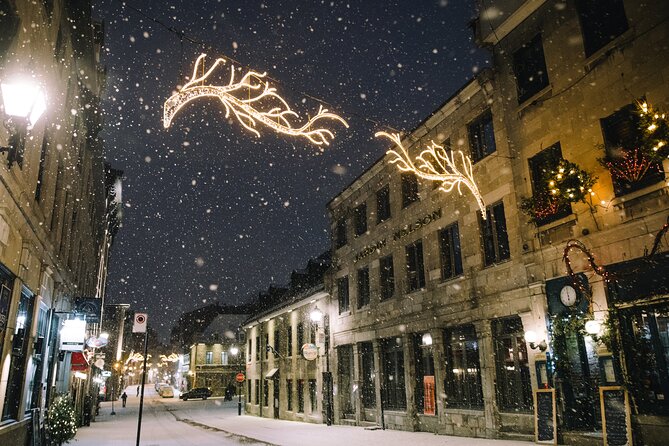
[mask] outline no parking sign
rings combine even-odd
[[[136,313],[134,317],[133,329],[132,332],[135,333],[146,333],[147,319],[148,318],[146,313]]]

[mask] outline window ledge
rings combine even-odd
[[[445,407],[443,410],[444,415],[454,414],[473,415],[484,415],[484,410],[482,409],[469,409],[453,407],[454,408]]]
[[[517,110],[519,116],[523,114],[526,110],[552,96],[552,86],[549,82],[549,84],[541,90],[519,104]]]
[[[440,281],[437,285],[437,288],[443,287],[454,283],[459,282],[465,279],[464,273],[456,276],[451,277],[444,279],[440,279]]]
[[[669,186],[665,180],[663,180],[651,185],[646,187],[642,189],[623,195],[616,197],[610,201],[610,205],[618,208],[623,207],[626,202],[630,202],[662,189],[669,187]]]
[[[615,38],[610,42],[585,59],[584,64],[584,69],[586,73],[591,72],[614,52],[628,42],[631,42],[635,37],[636,33],[634,27],[630,26],[627,31]]]
[[[508,259],[500,260],[502,261],[495,262],[489,265],[486,265],[484,264],[482,269],[484,270],[489,269],[506,264],[511,262],[511,258],[509,257]]]
[[[537,227],[537,232],[543,232],[572,222],[576,220],[576,215],[572,213],[572,214],[549,223]]]

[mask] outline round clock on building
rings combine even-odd
[[[577,294],[575,289],[571,285],[566,285],[561,289],[560,294],[560,299],[563,304],[568,307],[572,306],[576,303],[577,299]]]

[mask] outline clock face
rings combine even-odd
[[[577,299],[577,294],[575,289],[571,286],[567,285],[562,288],[560,292],[560,299],[562,303],[566,306],[571,307],[576,303]]]

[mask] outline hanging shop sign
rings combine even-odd
[[[424,415],[436,415],[436,406],[435,383],[435,377],[432,375],[427,375],[423,377],[424,403],[423,411]]]
[[[78,315],[83,316],[88,323],[100,323],[101,309],[101,299],[93,297],[79,297],[75,298],[74,305],[74,313]]]
[[[301,351],[302,349],[302,354],[305,359],[309,361],[316,359],[318,356],[318,349],[316,345],[314,344],[309,343],[303,345]]]
[[[60,349],[67,351],[75,351],[80,352],[83,350],[85,343],[85,337],[86,321],[79,319],[64,320],[63,327],[60,332]]]
[[[86,342],[87,346],[91,347],[92,348],[101,348],[107,345],[108,341],[108,338],[101,338],[93,336],[91,336]]]

